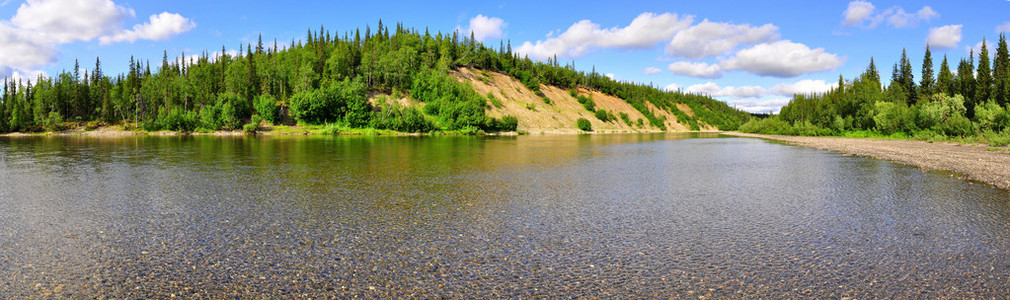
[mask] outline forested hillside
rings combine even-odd
[[[220,53],[205,51],[197,56],[170,59],[167,51],[161,61],[154,64],[131,57],[127,74],[105,75],[98,58],[89,72],[80,73],[81,66],[76,63],[72,71],[25,81],[5,79],[0,112],[0,132],[58,131],[72,126],[118,124],[132,130],[212,131],[244,128],[252,132],[262,124],[332,124],[349,128],[372,128],[406,132],[452,131],[465,133],[515,131],[520,121],[513,115],[488,116],[487,110],[498,101],[492,93],[478,93],[470,83],[460,77],[458,70],[465,68],[509,75],[544,100],[540,105],[552,105],[543,90],[549,87],[567,91],[603,122],[622,122],[668,131],[669,116],[675,116],[677,123],[694,130],[714,126],[724,130],[734,130],[748,119],[748,115],[711,98],[665,91],[650,86],[614,81],[595,72],[577,71],[573,63],[561,65],[556,58],[543,62],[536,62],[512,52],[510,44],[500,44],[497,49],[476,42],[472,36],[423,32],[402,27],[388,28],[380,22],[374,31],[368,27],[334,35],[324,28],[308,31],[305,40],[282,45],[277,42],[248,44],[236,55],[229,55],[223,46]],[[595,110],[590,95],[595,92],[618,97],[636,110],[641,117],[632,121],[627,115]],[[424,105],[390,105],[368,100],[376,94],[405,96]]]
[[[912,65],[904,50],[899,62],[893,65],[891,80],[886,87],[882,86],[879,73],[873,59],[863,74],[848,82],[840,77],[837,89],[818,95],[798,95],[776,116],[762,120],[753,120],[743,126],[740,131],[763,133],[797,135],[881,135],[932,140],[954,139],[1000,146],[1010,144],[1010,55],[1004,35],[1000,35],[994,56],[990,55],[988,44],[984,40],[977,57],[973,49],[967,58],[959,59],[955,70],[944,55],[937,73],[934,69],[933,58],[928,45],[921,66],[921,78],[918,82],[914,79]]]

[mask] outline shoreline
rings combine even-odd
[[[989,151],[985,145],[972,145],[943,142],[932,143],[923,141],[850,138],[766,135],[735,132],[725,132],[721,134],[738,137],[757,138],[779,141],[794,145],[838,152],[845,154],[881,159],[931,170],[940,170],[953,172],[971,180],[986,183],[1005,190],[1010,190],[1010,152],[1002,151]]]
[[[121,125],[110,125],[87,130],[83,126],[61,131],[35,132],[18,132],[0,133],[0,137],[30,137],[53,136],[88,136],[101,137],[124,136],[257,136],[287,136],[310,135],[333,135],[356,136],[370,135],[375,136],[451,136],[462,135],[495,136],[541,135],[624,134],[673,133],[689,133],[693,132],[706,133],[722,133],[722,131],[665,131],[643,130],[634,131],[620,130],[598,130],[585,132],[574,129],[549,128],[522,130],[507,132],[495,132],[475,134],[467,134],[456,132],[417,133],[382,130],[363,128],[350,131],[334,133],[325,132],[322,127],[314,126],[265,126],[253,133],[245,132],[241,130],[205,132],[160,131],[152,132],[137,130],[124,130]]]

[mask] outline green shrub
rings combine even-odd
[[[786,122],[774,117],[760,119],[753,118],[742,125],[739,129],[741,132],[752,133],[786,135],[794,135],[795,133],[792,125]]]
[[[600,109],[602,110],[596,110],[595,115],[596,118],[604,122],[609,122],[611,119],[612,115],[610,114],[605,110]]]
[[[940,127],[944,134],[951,137],[958,136],[966,136],[972,134],[974,131],[974,127],[970,120],[963,116],[964,115],[956,114],[944,121],[944,123]]]
[[[914,121],[907,106],[901,102],[889,102],[879,101],[875,103],[875,109],[876,113],[873,119],[876,125],[876,130],[888,135],[898,132],[911,132],[914,128]]]
[[[196,113],[189,111],[185,111],[180,108],[176,107],[168,111],[162,109],[158,117],[158,127],[161,129],[184,132],[189,132],[193,131],[198,127],[199,123]]]
[[[630,117],[627,113],[623,112],[620,112],[619,115],[621,120],[625,122],[625,124],[631,127],[632,125],[630,118]]]
[[[394,104],[380,112],[376,112],[371,119],[371,127],[379,129],[386,129],[403,132],[429,132],[437,129],[437,126],[415,107],[404,107],[394,103]]]
[[[584,131],[592,131],[592,127],[591,122],[587,119],[583,118],[579,118],[576,123],[576,127],[581,130]]]
[[[256,112],[265,120],[271,124],[275,124],[277,120],[277,116],[279,112],[279,107],[276,98],[270,95],[260,95],[255,98],[254,104]]]
[[[371,109],[367,102],[367,90],[360,77],[352,81],[346,79],[342,81],[332,83],[319,89],[305,91],[295,94],[290,100],[291,115],[297,120],[311,124],[319,124],[337,121],[341,121],[349,126],[358,127],[368,124]]]
[[[552,103],[551,99],[545,96],[541,96],[542,101],[546,104],[550,105]]]
[[[223,125],[220,120],[219,115],[220,114],[219,109],[221,107],[210,105],[205,105],[200,111],[199,115],[200,119],[200,123],[199,127],[205,129],[209,131],[215,131],[221,128]]]
[[[988,101],[986,103],[975,106],[974,111],[975,112],[974,116],[979,125],[980,129],[996,131],[997,132],[1002,130],[1010,125],[1010,115],[1006,109],[992,101]]]
[[[497,108],[501,108],[503,107],[503,103],[501,99],[499,99],[492,94],[494,93],[488,92],[487,97],[489,101],[493,106]]]

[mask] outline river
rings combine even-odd
[[[582,297],[637,298],[957,297],[1004,298],[1010,290],[1010,192],[937,172],[876,160],[752,139],[705,134],[630,134],[622,135],[560,135],[505,137],[397,137],[365,136],[3,137],[0,143],[0,293],[6,297],[132,298],[197,297],[536,298]]]

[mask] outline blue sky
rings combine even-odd
[[[428,28],[433,32],[474,31],[485,43],[496,46],[502,41],[511,41],[513,48],[536,59],[557,55],[563,61],[574,61],[577,68],[611,74],[614,78],[710,95],[748,111],[775,111],[787,102],[793,92],[823,92],[837,82],[839,73],[849,79],[861,73],[873,56],[883,78],[890,78],[890,70],[905,47],[917,72],[929,39],[936,69],[945,53],[953,66],[984,38],[996,40],[999,32],[1010,32],[1010,0],[989,0],[964,2],[944,1],[607,1],[592,3],[584,1],[440,1],[436,2],[356,1],[350,4],[333,1],[252,1],[0,0],[0,77],[50,75],[73,68],[74,58],[81,60],[81,68],[90,70],[99,56],[106,74],[123,73],[131,56],[157,64],[166,49],[171,57],[238,48],[246,43],[254,43],[260,33],[268,44],[276,38],[282,45],[304,38],[308,28],[344,31],[375,24],[380,18],[389,27],[400,21],[407,27]]]

